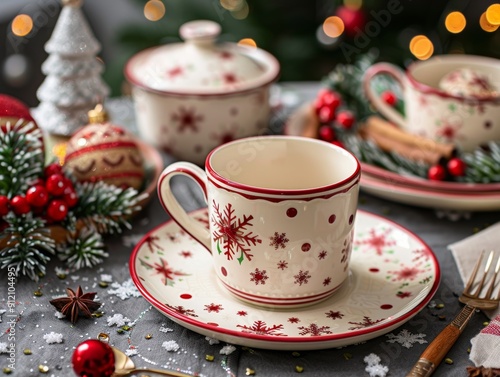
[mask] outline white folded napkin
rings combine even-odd
[[[455,243],[448,245],[456,262],[459,272],[463,282],[467,282],[482,250],[486,251],[488,254],[492,249],[500,253],[500,222],[499,222],[469,237]],[[500,308],[488,311],[484,311],[489,318],[493,318],[500,314]],[[485,254],[485,260],[487,255]]]

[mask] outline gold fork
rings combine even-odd
[[[496,296],[493,294],[497,277],[500,267],[500,255],[496,263],[490,283],[484,296],[481,296],[495,253],[491,251],[486,262],[482,276],[480,277],[478,286],[474,289],[474,283],[484,255],[484,250],[478,260],[463,292],[458,300],[466,305],[449,325],[445,327],[424,351],[412,369],[407,375],[407,377],[427,377],[431,375],[453,345],[456,341],[473,315],[476,309],[489,310],[497,308],[500,300],[500,294]]]

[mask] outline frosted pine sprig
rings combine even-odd
[[[91,231],[85,227],[75,238],[68,237],[66,244],[60,246],[58,255],[61,260],[66,262],[67,266],[73,269],[77,270],[85,267],[90,268],[103,262],[104,258],[106,258],[110,255],[105,251],[105,246],[103,240],[102,235],[96,232]]]

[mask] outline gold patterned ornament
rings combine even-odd
[[[70,139],[67,144],[64,164],[80,182],[92,182],[101,181],[122,188],[131,187],[138,190],[142,187],[145,175],[143,156],[132,134],[119,126],[109,122],[107,114],[102,105],[97,105],[95,109],[89,112],[89,124],[78,130]]]

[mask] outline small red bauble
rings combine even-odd
[[[26,195],[26,199],[31,206],[36,207],[42,207],[46,205],[49,199],[49,194],[47,190],[44,186],[39,185],[31,187],[27,190]]]
[[[334,110],[327,106],[322,106],[324,107],[321,107],[318,113],[318,118],[320,122],[324,124],[332,122],[335,118],[335,110]]]
[[[428,179],[430,180],[441,181],[445,179],[446,175],[446,169],[441,165],[434,165],[429,168],[428,173]]]
[[[461,176],[465,175],[466,167],[466,165],[464,161],[459,158],[454,158],[450,159],[447,164],[447,168],[450,174],[454,176]]]
[[[0,216],[4,216],[8,214],[9,210],[9,202],[10,202],[7,196],[1,195],[0,196]]]
[[[320,139],[326,141],[333,141],[335,138],[335,132],[332,127],[331,127],[327,125],[324,125],[320,127],[318,132],[319,134]]]
[[[49,220],[56,221],[60,221],[64,220],[68,212],[68,206],[64,200],[60,199],[54,199],[48,204],[47,209],[47,216]]]
[[[31,209],[29,204],[27,200],[24,196],[20,195],[18,195],[13,197],[10,201],[10,205],[15,214],[18,215],[27,214]]]
[[[47,165],[44,170],[44,173],[46,177],[48,177],[54,174],[61,174],[62,172],[62,167],[57,163],[53,163],[48,165]]]
[[[68,208],[71,208],[75,206],[78,202],[78,197],[76,193],[73,188],[68,187],[64,192],[63,197],[62,197],[65,203],[67,204]]]
[[[56,173],[49,176],[46,181],[46,188],[48,192],[52,195],[57,196],[59,196],[63,194],[66,187],[65,177],[61,174]]]
[[[394,106],[397,102],[398,100],[395,94],[391,91],[384,91],[381,95],[381,99],[386,103],[391,106]]]
[[[347,129],[351,128],[354,124],[355,118],[352,112],[348,111],[340,111],[337,115],[337,122],[342,126]]]
[[[335,111],[341,103],[341,97],[339,94],[328,89],[323,89],[318,92],[316,103],[315,101],[316,106],[316,110],[319,111],[323,107],[328,107],[335,112]]]
[[[107,343],[94,339],[90,339],[79,344],[76,348],[72,356],[72,363],[73,369],[77,376],[82,377],[110,377],[114,373],[115,367],[115,359],[113,350]]]

